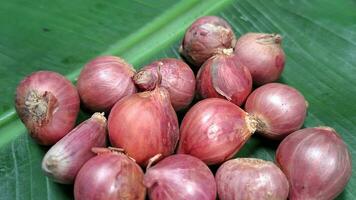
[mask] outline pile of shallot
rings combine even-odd
[[[147,197],[153,200],[213,200],[217,198],[224,200],[278,200],[333,199],[342,192],[351,176],[351,160],[348,148],[338,133],[330,127],[301,128],[306,117],[308,104],[304,97],[297,89],[282,83],[275,83],[281,75],[285,65],[285,54],[281,46],[282,38],[280,34],[249,33],[236,37],[231,27],[224,19],[214,16],[206,16],[198,19],[187,29],[179,50],[183,59],[165,58],[153,62],[136,71],[131,65],[121,58],[113,56],[101,56],[93,59],[84,66],[78,78],[76,87],[62,75],[49,71],[38,71],[26,77],[17,87],[15,101],[16,111],[33,139],[41,145],[52,146],[42,160],[43,173],[56,182],[64,184],[74,184],[74,196],[76,200],[142,200]],[[260,134],[264,142],[281,141],[276,152],[275,163],[257,158],[239,158],[239,151],[254,133]],[[88,119],[75,126],[80,107],[93,115]],[[220,165],[214,176],[211,165]],[[185,115],[180,124],[176,112]]]

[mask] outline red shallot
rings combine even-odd
[[[200,69],[197,76],[197,91],[201,98],[210,98],[215,97],[220,98],[224,98],[239,106],[243,104],[247,97],[250,93],[252,89],[252,80],[251,75],[247,68],[236,61],[236,60],[232,54],[232,49],[225,49],[225,53],[213,56],[204,63]]]
[[[94,147],[104,147],[106,144],[106,120],[103,114],[98,113],[94,113],[91,118],[83,122],[74,129],[53,146],[49,150],[44,157],[42,163],[42,168],[46,175],[50,177],[55,181],[60,183],[69,184],[73,183],[74,179],[77,174],[79,170],[86,161],[95,156],[95,154],[90,150]]]
[[[344,189],[352,175],[352,163],[350,153],[345,143],[335,130],[329,127],[316,127],[314,128],[307,128],[296,131],[285,138],[280,144],[276,153],[276,161],[288,179],[290,184],[290,189],[289,200],[295,200],[315,199],[322,200],[331,200],[337,197]]]
[[[154,62],[146,66],[142,69],[135,75],[133,79],[135,83],[140,89],[145,90],[152,90],[158,85],[165,88],[169,91],[172,105],[176,111],[181,110],[189,106],[192,101],[194,97],[195,91],[195,77],[193,72],[189,66],[181,60],[176,59],[172,58],[166,58]]]
[[[30,135],[40,144],[45,145],[51,145],[57,142],[69,132],[74,126],[79,110],[80,102],[77,90],[72,84],[72,83],[63,76],[55,72],[47,71],[39,71],[30,75],[23,79],[16,89],[15,106],[18,116],[25,125],[28,130]]]
[[[244,145],[254,131],[254,127],[250,126],[251,121],[249,115],[236,105],[226,100],[217,98],[208,98],[197,103],[188,111],[183,120],[180,129],[180,140],[177,152],[191,155],[197,157],[208,165],[221,163],[230,158]]]
[[[148,190],[149,198],[152,200],[165,200],[169,199],[180,200],[215,200],[216,196],[216,184],[212,173],[206,164],[194,157],[183,154],[179,154],[177,155],[172,155],[167,157],[146,171],[144,178],[144,183]]]
[[[243,65],[247,67],[251,73],[253,81],[256,85],[260,85],[271,82],[275,81],[279,78],[283,71],[285,62],[285,54],[281,46],[282,38],[279,34],[253,33],[247,33],[239,38],[235,46],[235,52],[237,60],[241,61]]]
[[[148,91],[134,94],[130,96],[126,97],[115,104],[110,113],[108,121],[108,127],[111,144],[116,147],[123,148],[128,155],[136,160],[137,163],[143,166],[147,165],[149,159],[157,154],[161,154],[165,156],[173,154],[179,138],[179,130],[177,116],[171,104],[168,91],[163,88],[157,87],[152,91]]]
[[[130,64],[126,63],[123,59],[113,56],[101,56],[92,60],[88,63],[84,67],[81,72],[77,82],[78,91],[81,99],[84,106],[92,111],[102,112],[106,112],[110,110],[113,105],[119,100],[124,97],[132,94],[136,92],[135,86],[132,80],[135,71]]]
[[[235,36],[232,29],[228,23],[223,19],[219,17],[215,16],[205,16],[196,20],[187,30],[184,37],[180,50],[181,54],[193,65],[198,69],[205,61],[214,55],[220,53],[224,49],[233,48],[236,42]]]
[[[307,104],[303,96],[299,91],[292,87],[284,84],[276,83],[269,83],[258,88],[252,92],[246,101],[245,109],[249,114],[255,118],[257,131],[258,132],[267,137],[274,139],[281,139],[283,138],[292,132],[298,130],[303,125],[307,110]]]
[[[82,166],[75,180],[74,189],[74,194],[75,200],[117,200],[121,199],[128,200],[145,200],[146,190],[143,184],[143,180],[144,174],[141,168],[130,158],[122,153],[118,152],[114,149],[94,148],[94,152],[98,152],[98,155],[92,158]]]
[[[234,199],[243,200],[286,200],[289,192],[289,186],[287,178],[283,173],[274,163],[254,158],[237,158],[226,162],[220,166],[216,174],[216,178],[219,200],[236,200]]]

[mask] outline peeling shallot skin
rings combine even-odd
[[[285,138],[280,144],[276,153],[276,161],[288,179],[290,184],[290,189],[289,200],[303,200],[307,199],[324,200],[331,200],[337,197],[344,189],[352,175],[352,162],[350,153],[345,143],[335,130],[329,127],[317,127],[313,128],[307,128],[296,131]]]
[[[256,118],[257,122],[257,132],[271,139],[282,139],[292,132],[297,130],[302,127],[307,113],[307,104],[305,99],[301,93],[293,87],[279,83],[269,83],[258,88],[252,92],[246,100],[245,111]]]
[[[169,199],[180,200],[216,200],[216,184],[212,173],[206,164],[205,164],[200,160],[192,156],[183,154],[175,154],[177,155],[172,155],[160,161],[155,165],[147,170],[144,179],[144,183],[148,190],[149,198],[152,200],[165,200]]]
[[[130,96],[126,97],[115,104],[110,113],[108,121],[108,128],[110,141],[113,146],[123,148],[129,156],[136,160],[137,163],[142,166],[146,166],[150,158],[158,154],[162,154],[163,157],[173,154],[179,139],[179,128],[177,116],[170,102],[169,92],[164,88],[158,87],[152,91],[148,91],[134,94]]]
[[[285,54],[283,49],[281,45],[282,41],[282,37],[278,34],[256,33],[248,33],[241,36],[236,43],[234,52],[238,60],[244,65],[248,68],[251,74],[255,85],[261,85],[272,82],[278,80],[282,73],[284,69],[285,61]]]
[[[224,49],[233,48],[236,42],[235,36],[231,27],[225,20],[219,17],[215,16],[205,16],[196,20],[192,24],[187,30],[184,37],[181,47],[180,51],[183,56],[197,69],[208,59],[214,55],[220,53]]]
[[[177,153],[189,154],[198,158],[209,165],[221,163],[230,158],[242,148],[242,147],[254,131],[253,127],[250,127],[250,123],[248,114],[234,104],[224,99],[212,98],[208,98],[197,103],[187,112],[182,122],[180,129],[180,138]]]
[[[16,90],[15,103],[16,112],[21,120],[25,125],[31,136],[33,138],[41,145],[53,145],[68,133],[75,125],[76,119],[78,115],[80,106],[80,101],[78,93],[73,84],[63,76],[55,72],[47,71],[39,71],[34,73],[33,73],[21,81]]]
[[[136,93],[136,88],[132,79],[135,73],[135,71],[132,66],[122,59],[118,57],[114,56],[100,56],[88,62],[82,70],[78,78],[77,84],[78,90],[81,100],[85,107],[92,111],[101,112],[108,112],[116,102],[126,96]]]
[[[237,199],[242,200],[249,200],[253,199],[264,200],[286,200],[289,192],[289,186],[287,178],[279,168],[272,162],[254,158],[235,158],[237,159],[228,160],[219,167],[215,177],[217,185],[219,200],[233,200]]]
[[[213,97],[226,99],[239,106],[243,104],[248,96],[252,90],[252,80],[251,75],[247,68],[236,61],[233,55],[220,54],[215,56],[214,56],[205,62],[200,69],[197,75],[197,92],[201,98],[211,98]]]
[[[143,180],[144,174],[141,168],[130,158],[122,153],[112,152],[108,152],[106,153],[102,153],[94,157],[84,164],[84,165],[80,170],[76,178],[74,186],[74,195],[76,200],[116,200],[120,199],[129,200],[145,200],[146,190],[143,184]]]
[[[145,90],[152,90],[158,85],[167,89],[170,94],[171,103],[175,110],[178,111],[187,108],[193,100],[195,93],[195,87],[196,85],[195,76],[191,68],[185,63],[181,60],[172,58],[166,58],[157,60],[141,69],[133,78],[134,82],[140,89]],[[160,80],[159,76],[161,76],[161,80]],[[161,81],[161,84],[157,82]]]
[[[91,118],[83,122],[76,127],[71,131],[64,137],[49,149],[49,150],[45,155],[42,161],[42,169],[48,177],[57,182],[65,184],[72,184],[78,172],[84,163],[96,155],[90,150],[94,147],[105,147],[106,143],[106,128],[106,120],[103,113],[94,113]]]

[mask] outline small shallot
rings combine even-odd
[[[286,200],[289,192],[289,186],[287,178],[279,168],[275,164],[271,162],[253,158],[237,158],[226,162],[220,166],[216,174],[216,178],[219,200],[236,200],[234,199],[243,200]]]
[[[181,54],[193,65],[198,69],[205,61],[214,55],[220,53],[224,49],[233,48],[236,42],[235,36],[231,27],[225,20],[219,17],[215,16],[205,16],[200,18],[193,22],[186,32],[180,49]]]
[[[217,98],[208,98],[197,103],[188,111],[183,120],[180,129],[180,140],[177,152],[179,153],[188,154],[197,157],[208,165],[221,163],[230,158],[241,148],[250,137],[254,131],[254,129],[250,124],[250,116],[236,105],[226,100]]]
[[[39,71],[30,75],[23,79],[16,89],[15,106],[18,116],[25,125],[28,130],[30,135],[40,144],[45,145],[51,145],[57,142],[63,137],[75,126],[75,122],[79,111],[80,103],[78,92],[71,82],[61,75],[55,72],[47,71]]]
[[[239,38],[235,46],[235,53],[237,60],[241,61],[243,65],[247,67],[251,73],[253,81],[256,85],[260,85],[271,82],[275,81],[279,78],[283,71],[285,62],[285,54],[281,46],[282,38],[279,34],[253,33],[247,33]]]
[[[206,164],[195,157],[183,154],[179,154],[177,155],[172,155],[162,160],[152,167],[147,169],[144,179],[144,184],[148,189],[149,198],[152,200],[165,200],[169,199],[180,200],[216,200],[216,184],[212,173]]]
[[[303,96],[299,91],[292,87],[284,84],[276,83],[270,83],[260,87],[253,91],[246,101],[245,109],[250,115],[254,117],[256,121],[255,125],[259,133],[271,139],[281,139],[283,138],[292,132],[298,130],[303,125],[307,110],[307,103]]]
[[[116,103],[110,113],[108,121],[108,127],[111,144],[116,147],[123,148],[128,155],[136,160],[137,163],[143,166],[147,165],[149,159],[157,154],[161,154],[165,156],[173,154],[179,138],[179,133],[178,120],[175,112],[171,104],[168,91],[164,88],[157,87],[152,91],[148,91],[134,94],[123,99]]]
[[[119,100],[124,97],[132,94],[136,92],[135,86],[132,80],[135,71],[132,66],[119,57],[111,56],[101,56],[94,59],[87,63],[80,73],[77,83],[78,91],[81,99],[84,106],[92,111],[103,112],[109,111],[114,104]]]
[[[335,130],[329,127],[317,127],[313,128],[307,128],[296,131],[285,138],[280,144],[276,153],[276,161],[288,179],[290,184],[290,189],[289,200],[304,200],[308,199],[325,200],[331,200],[336,198],[344,189],[352,175],[352,163],[350,153],[345,143]]]
[[[94,151],[98,153],[98,155],[92,158],[82,166],[75,180],[74,189],[74,194],[75,200],[145,200],[146,190],[143,184],[143,180],[144,174],[142,170],[135,162],[135,161],[124,154],[114,149],[95,148]]]
[[[145,90],[152,90],[158,85],[165,88],[169,91],[172,105],[176,111],[181,110],[189,106],[192,101],[194,97],[195,91],[195,85],[196,85],[194,73],[188,65],[181,60],[176,59],[172,58],[166,58],[154,62],[146,66],[142,69],[135,75],[133,79],[135,83],[140,89]]]
[[[94,113],[91,118],[83,122],[74,129],[53,146],[49,150],[44,157],[42,163],[42,170],[50,177],[55,181],[60,183],[69,184],[73,183],[74,179],[77,174],[79,170],[86,161],[95,156],[95,154],[90,150],[94,147],[104,147],[106,144],[106,120],[103,114],[98,113]]]
[[[250,93],[252,89],[252,80],[251,75],[247,68],[236,61],[232,53],[232,49],[226,49],[223,54],[216,55],[207,60],[202,66],[199,71],[197,75],[197,91],[201,98],[210,98],[214,97],[219,98],[224,98],[239,106],[243,104],[247,97]]]

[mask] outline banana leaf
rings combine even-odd
[[[133,0],[107,1],[97,0],[50,1],[38,0],[29,1],[21,0],[2,0],[0,4],[0,158],[0,199],[8,200],[13,199],[52,199],[73,199],[72,186],[66,186],[55,183],[44,176],[40,167],[42,157],[48,148],[39,146],[29,137],[25,128],[16,115],[14,108],[14,95],[15,89],[20,80],[30,73],[39,70],[51,70],[61,73],[74,82],[84,64],[91,58],[101,55],[116,55],[124,58],[137,69],[154,60],[165,57],[179,57],[177,49],[186,28],[197,18],[204,15],[217,15],[226,19],[232,26],[237,36],[249,32],[279,32],[284,38],[283,44],[287,57],[285,70],[279,81],[290,85],[301,91],[309,103],[308,115],[304,127],[327,125],[335,128],[347,144],[355,164],[356,152],[356,69],[356,0],[341,0],[337,1],[319,0],[308,1],[304,0],[273,0],[269,1],[257,0],[204,0]],[[273,161],[278,143],[254,135],[235,157],[255,157]],[[356,200],[356,179],[354,174],[338,200]],[[88,117],[87,113],[81,112],[78,122]]]

